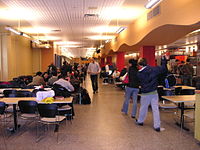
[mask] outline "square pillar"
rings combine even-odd
[[[125,64],[125,52],[118,52],[117,54],[116,65],[119,71],[120,71],[124,68]]]
[[[156,66],[155,55],[155,46],[144,46],[140,48],[140,57],[145,58],[147,61],[148,65],[152,66]]]
[[[112,63],[112,56],[107,56],[106,59],[106,64],[107,64],[111,65]]]

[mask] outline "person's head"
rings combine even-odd
[[[48,78],[48,73],[46,72],[44,72],[42,76],[45,78]]]
[[[57,76],[57,72],[55,71],[53,71],[52,74],[53,76]]]
[[[137,61],[134,59],[129,59],[129,66],[136,67],[137,67]]]
[[[188,64],[190,61],[190,59],[188,57],[186,61]]]
[[[66,65],[68,63],[65,61],[64,60],[63,65]]]
[[[184,64],[186,62],[182,61],[181,60],[181,64]]]
[[[38,71],[36,74],[36,76],[41,76],[42,74],[42,72]]]
[[[92,58],[92,63],[95,63],[95,58]]]
[[[139,58],[138,63],[139,66],[143,67],[147,66],[147,60],[144,58]]]
[[[58,76],[58,79],[62,79],[60,78],[64,79],[68,76],[64,74],[62,74]]]

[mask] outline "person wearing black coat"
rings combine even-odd
[[[125,98],[122,109],[121,111],[126,114],[128,113],[128,108],[130,101],[131,97],[133,100],[133,106],[131,115],[133,119],[134,118],[135,118],[137,110],[137,97],[139,90],[139,80],[137,75],[138,71],[137,66],[137,61],[133,59],[130,59],[129,62],[129,66],[130,66],[128,70],[128,79],[129,81],[125,89]]]
[[[154,127],[155,131],[159,132],[160,130],[160,116],[159,109],[157,88],[158,84],[158,79],[159,75],[167,72],[167,61],[165,57],[162,57],[161,64],[161,66],[153,67],[147,65],[147,62],[145,58],[140,58],[138,61],[139,68],[138,77],[140,82],[141,88],[141,97],[140,104],[141,102],[140,108],[138,121],[137,119],[136,124],[139,125],[143,125],[143,121],[144,122],[147,115],[149,105],[151,105],[152,110],[153,114]]]

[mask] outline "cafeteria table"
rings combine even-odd
[[[184,129],[186,130],[190,130],[186,128],[184,126],[184,115],[183,117],[184,113],[184,109],[185,111],[184,104],[186,102],[195,102],[196,100],[196,96],[194,95],[178,95],[174,96],[162,96],[163,99],[170,101],[174,103],[180,103],[181,115],[180,120],[180,124],[176,124],[178,125]]]
[[[13,132],[17,130],[19,126],[17,120],[17,111],[16,107],[18,103],[18,101],[23,100],[25,100],[36,101],[40,104],[44,103],[45,102],[37,101],[36,98],[37,97],[13,97],[11,98],[0,98],[0,101],[5,102],[7,104],[13,105],[13,112],[14,124],[14,128],[12,130]],[[71,104],[73,100],[73,97],[67,97],[69,98],[65,98],[62,100],[54,100],[54,102],[52,103],[59,104]]]

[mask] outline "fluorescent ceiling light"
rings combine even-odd
[[[25,33],[21,32],[21,35],[27,38],[33,38],[30,36]]]
[[[118,34],[127,28],[125,27],[121,27],[115,32]]]
[[[159,0],[148,0],[148,2],[145,6],[145,8],[150,9],[151,8],[159,2],[161,1]]]
[[[100,16],[100,17],[104,18],[108,20],[116,19],[123,20],[132,20],[137,18],[138,17],[144,12],[144,8],[136,7],[110,7],[108,8],[103,11],[102,12]]]
[[[32,28],[21,28],[20,30],[26,33],[38,34],[39,33],[52,33],[53,32],[51,28],[43,27],[36,27]]]
[[[57,41],[61,39],[60,37],[54,36],[33,36],[33,37],[43,41],[49,41],[47,40],[53,41]]]
[[[82,46],[76,45],[63,45],[59,47],[70,48],[77,48]]]
[[[53,42],[57,45],[71,45],[82,44],[80,42],[68,41],[61,41],[59,42]]]
[[[99,27],[94,27],[90,29],[92,31],[90,32],[97,33],[115,33],[118,28],[117,26],[97,26]]]
[[[20,20],[18,19],[27,20],[35,20],[39,18],[39,17],[33,10],[21,8],[16,8],[8,9],[2,8],[4,9],[0,9],[0,17],[1,19],[12,20]]]
[[[22,33],[10,27],[5,27],[5,29],[14,33],[18,35],[22,35],[20,34]]]
[[[100,35],[96,36],[90,36],[89,38],[93,40],[103,40],[112,39],[116,36],[103,36]]]

